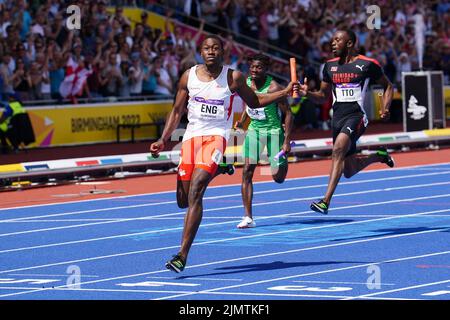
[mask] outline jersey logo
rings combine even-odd
[[[332,72],[336,72],[338,68],[337,66],[332,66],[334,67],[331,67],[330,71]]]
[[[351,134],[355,131],[353,130],[349,127],[346,128],[349,130],[350,134]]]
[[[363,67],[366,65],[357,65],[354,67],[361,69],[359,70],[363,71]]]

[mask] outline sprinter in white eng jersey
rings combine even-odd
[[[332,40],[332,50],[336,58],[327,61],[323,70],[323,80],[319,91],[313,92],[309,91],[306,83],[300,87],[300,96],[306,96],[313,101],[320,104],[325,102],[332,92],[333,96],[333,114],[332,123],[333,137],[332,166],[327,190],[324,197],[310,205],[311,210],[327,215],[331,199],[342,174],[348,179],[372,163],[379,162],[385,163],[390,167],[394,167],[394,161],[384,148],[380,149],[375,153],[370,155],[356,155],[356,142],[364,132],[368,122],[364,108],[364,100],[370,81],[380,84],[384,89],[380,114],[381,119],[388,119],[393,92],[393,86],[385,75],[378,61],[355,53],[356,36],[352,30],[341,30],[334,34]]]
[[[285,89],[268,94],[255,94],[252,89],[247,86],[245,77],[239,72],[223,66],[223,44],[220,38],[214,35],[209,35],[203,41],[200,48],[204,64],[194,66],[183,74],[180,80],[173,108],[168,118],[161,138],[150,146],[150,151],[155,157],[164,149],[165,145],[178,125],[183,114],[187,111],[189,124],[183,137],[180,163],[178,168],[177,183],[177,203],[180,208],[188,208],[185,218],[180,252],[165,264],[167,268],[178,273],[184,270],[189,252],[202,219],[203,207],[203,196],[209,183],[216,174],[218,165],[222,158],[232,126],[233,114],[233,99],[235,94],[239,95],[250,108],[259,108],[272,103],[284,100],[294,90],[298,90],[300,84],[290,83]]]

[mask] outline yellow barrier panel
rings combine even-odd
[[[444,91],[444,97],[446,109],[446,113],[447,119],[450,119],[450,86],[445,86]],[[447,126],[449,126],[450,124],[447,123]]]
[[[163,31],[165,30],[165,18],[162,16],[147,10],[136,8],[124,7],[123,15],[127,17],[131,22],[131,26],[133,30],[135,26],[136,22],[141,22],[141,14],[144,10],[148,13],[147,24],[154,29],[159,29]],[[107,10],[108,12],[113,13],[115,12],[115,8],[110,6]],[[169,24],[170,31],[173,31],[173,25]]]
[[[166,101],[144,102],[133,102],[81,105],[60,106],[48,107],[38,107],[26,108],[32,123],[36,138],[36,142],[29,147],[44,146],[73,145],[80,144],[108,142],[116,141],[117,124],[135,124],[152,123],[160,121],[165,122],[165,119],[172,107],[172,101]],[[157,130],[156,126],[148,126],[135,130],[135,139],[147,139],[156,138]],[[131,129],[121,129],[121,139],[126,140],[131,138]]]
[[[432,130],[424,130],[424,133],[428,136],[450,136],[450,129],[436,129]]]
[[[25,170],[25,168],[21,165],[23,164],[12,164],[8,165],[0,165],[0,172],[24,172]]]

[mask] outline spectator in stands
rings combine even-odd
[[[142,93],[142,88],[144,76],[144,73],[142,69],[141,64],[140,54],[138,53],[134,53],[131,58],[131,65],[128,71],[129,78],[130,84],[130,92],[131,96],[140,96]]]
[[[103,88],[103,95],[107,97],[112,96],[117,96],[117,91],[118,93],[123,80],[120,68],[117,65],[117,54],[113,52],[108,54],[108,60],[107,64],[104,69],[100,73],[100,78],[99,80],[100,84]]]
[[[59,88],[64,79],[65,75],[64,67],[65,65],[62,52],[54,50],[55,47],[49,47],[48,60],[48,66],[50,81],[50,88],[51,98],[60,100],[62,98],[59,92]]]
[[[165,2],[175,10],[165,10],[164,14],[168,17],[164,30],[152,29],[148,12],[142,11],[138,22],[132,27],[131,22],[125,15],[122,6],[133,1],[81,1],[75,2],[81,6],[83,29],[75,32],[67,29],[64,18],[66,0],[33,1],[0,1],[0,53],[3,62],[0,66],[1,92],[14,91],[14,85],[19,87],[22,99],[44,97],[50,92],[52,97],[58,97],[58,87],[66,74],[60,63],[75,66],[89,54],[93,55],[91,64],[92,72],[87,81],[92,96],[101,95],[100,82],[101,64],[109,65],[109,55],[115,52],[117,71],[123,61],[132,62],[131,57],[135,52],[140,54],[142,74],[142,94],[148,94],[155,91],[155,78],[158,85],[158,91],[170,91],[165,85],[173,87],[181,72],[193,64],[202,62],[195,50],[202,31],[202,24],[197,33],[186,32],[176,22],[182,7],[193,16],[205,18],[207,23],[217,23],[220,28],[207,25],[207,30],[225,34],[221,28],[231,30],[291,51],[315,66],[315,74],[320,76],[318,67],[323,60],[329,58],[329,40],[336,28],[344,26],[354,29],[359,39],[360,52],[380,60],[388,77],[398,83],[402,71],[419,69],[415,45],[413,16],[417,12],[422,12],[425,18],[427,39],[424,58],[424,69],[443,70],[448,82],[448,41],[450,34],[448,26],[449,8],[448,2],[436,1],[419,2],[386,0],[378,2],[382,13],[382,32],[367,29],[365,8],[369,1],[299,0],[266,1],[246,0],[177,0]],[[239,69],[239,53],[234,48],[227,57],[226,63]],[[37,69],[44,71],[40,77],[36,74],[29,89],[23,76],[29,71],[33,74]],[[152,66],[152,61],[156,56],[160,57],[168,77]],[[274,62],[271,72],[286,77],[286,61],[277,67]],[[137,1],[148,9],[164,11],[159,5],[150,5],[148,0]],[[239,37],[235,36],[238,41],[256,48],[265,48]],[[18,60],[25,64],[22,71],[15,73]],[[271,49],[270,52],[286,59],[289,55]],[[116,5],[113,14],[107,11],[108,4]],[[53,57],[47,53],[49,47],[54,47]],[[112,86],[121,76],[107,82]],[[41,76],[48,82],[37,83]],[[34,92],[30,95],[28,89]]]
[[[18,19],[19,21],[19,25],[21,26],[20,33],[20,37],[23,42],[26,38],[27,34],[29,33],[32,21],[32,18],[30,13],[28,10],[28,4],[26,0],[18,0],[16,4],[18,9],[16,13],[14,18]]]
[[[86,54],[85,60],[86,68],[92,71],[87,77],[86,84],[89,90],[90,98],[97,98],[102,97],[101,93],[101,88],[99,80],[101,67],[100,68],[101,56],[101,52],[97,53],[94,57],[94,54],[90,52]]]
[[[37,100],[42,99],[41,88],[43,81],[43,75],[39,65],[37,62],[32,62],[31,65],[29,73],[31,85],[30,87],[29,98],[31,100]]]
[[[16,68],[16,62],[12,58],[10,53],[7,50],[2,57],[2,62],[0,65],[0,76],[2,80],[2,83],[0,100],[6,100],[8,95],[14,93],[13,82],[13,75]]]
[[[275,4],[273,3],[269,3],[266,20],[267,22],[267,34],[268,42],[271,46],[278,47],[280,46],[280,39],[278,27],[280,22],[280,18],[279,11]],[[275,55],[278,51],[271,48],[269,51]]]
[[[142,90],[142,94],[145,95],[153,95],[155,92],[157,85],[157,79],[154,66],[151,65],[150,61],[150,57],[147,55],[143,55],[142,58],[143,65],[142,66],[144,77],[143,76]]]
[[[130,62],[129,61],[130,55],[130,46],[127,42],[123,42],[119,47],[120,48],[118,54],[120,56],[120,60],[121,62],[126,61]]]
[[[157,83],[154,93],[160,95],[172,95],[173,93],[173,88],[172,81],[169,74],[165,68],[163,68],[163,62],[162,58],[159,56],[155,58],[154,59],[152,63],[154,69],[154,73],[156,77]]]
[[[121,27],[126,25],[131,26],[131,22],[130,21],[123,13],[123,7],[116,7],[114,16],[112,14],[109,21],[112,25],[114,22],[121,26]]]
[[[396,53],[395,53],[396,73],[395,84],[396,82],[397,86],[401,86],[402,76],[402,72],[408,72],[412,71],[412,67],[410,59],[407,53],[406,52],[402,52],[398,57]]]
[[[218,12],[217,1],[209,0],[202,0],[201,3],[201,13],[200,17],[205,20],[206,24],[205,30],[208,32],[217,34],[219,31],[216,26],[217,26],[218,20]]]
[[[258,46],[256,43],[247,39],[255,39],[255,40],[259,39],[259,33],[260,25],[259,20],[256,9],[252,3],[248,3],[245,9],[245,13],[242,17],[240,21],[240,29],[243,35],[247,36],[246,41],[248,45],[256,49]]]
[[[11,25],[11,18],[10,11],[8,10],[2,10],[1,14],[0,15],[0,34],[2,38],[7,38],[8,34],[7,32],[7,28]]]
[[[147,37],[152,36],[153,32],[153,31],[149,24],[149,16],[147,12],[146,11],[142,11],[141,15],[141,19],[140,24],[142,25],[143,29],[143,35]]]
[[[235,45],[235,42],[232,35],[228,35],[225,41],[224,42],[224,66],[230,67],[231,68],[238,71],[241,64],[244,60],[244,54],[242,50],[239,46]]]
[[[18,58],[16,61],[16,68],[13,75],[11,79],[13,84],[13,89],[15,93],[17,93],[19,100],[23,101],[25,100],[29,100],[29,93],[32,86],[31,79],[28,71],[22,58]]]
[[[190,25],[195,26],[193,27],[198,27],[198,19],[203,16],[202,13],[201,0],[186,0],[184,8],[184,12],[187,16],[185,23],[186,22]]]
[[[47,22],[46,17],[42,11],[40,12],[38,12],[31,28],[31,34],[36,34],[42,37],[46,36],[45,35],[44,28],[46,28]]]
[[[72,53],[71,58],[70,56],[71,62],[68,63],[71,63],[75,65],[75,66],[79,64],[83,59],[84,61],[84,57],[82,54],[82,45],[79,43],[75,43],[73,46]]]
[[[107,11],[107,1],[105,0],[100,0],[98,4],[98,9],[96,13],[96,17],[98,21],[108,21],[109,19],[110,14]]]
[[[122,79],[119,91],[119,96],[122,97],[130,97],[130,87],[131,89],[130,80],[130,74],[129,69],[130,71],[130,65],[129,61],[125,60],[127,61],[122,61],[120,67]]]

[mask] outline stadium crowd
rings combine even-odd
[[[94,98],[103,97],[126,97],[146,95],[172,95],[178,71],[178,65],[183,62],[185,54],[184,48],[175,45],[163,30],[153,29],[148,24],[148,13],[144,11],[133,29],[131,22],[124,16],[122,7],[118,6],[110,12],[107,11],[108,1],[80,1],[76,2],[59,0],[37,1],[30,2],[23,0],[15,1],[0,1],[0,53],[1,57],[0,72],[0,86],[3,99],[12,93],[22,101],[30,101],[68,98],[74,101],[80,97]],[[66,8],[71,4],[77,4],[81,9],[81,29],[69,30],[66,24],[67,15]]]
[[[359,39],[359,49],[361,53],[379,60],[391,81],[398,84],[401,80],[401,72],[419,69],[416,47],[414,14],[421,13],[425,18],[425,29],[426,41],[423,68],[427,70],[444,70],[448,81],[450,53],[450,2],[439,0],[416,1],[410,0],[389,0],[375,1],[380,8],[381,22],[379,29],[369,30],[366,23],[371,14],[367,12],[367,7],[375,3],[373,1],[363,0],[336,1],[332,0],[271,0],[267,1],[247,0],[190,0],[186,1],[171,0],[163,2],[190,16],[202,16],[207,22],[224,26],[235,33],[246,36],[245,40],[254,39],[260,40],[258,49],[267,50],[266,43],[294,53],[303,58],[303,65],[322,63],[330,57],[330,40],[334,30],[350,28],[355,31]],[[314,76],[314,70],[309,68],[310,77]],[[271,46],[268,51],[273,51]]]
[[[426,41],[423,69],[444,70],[448,84],[450,52],[449,25],[449,1],[430,0],[426,1],[388,0],[376,1],[381,10],[381,25],[379,30],[369,30],[366,25],[367,17],[366,7],[371,1],[359,0],[338,1],[328,0],[271,0],[262,2],[255,0],[148,0],[86,1],[44,0],[27,1],[23,0],[0,0],[0,93],[4,96],[13,93],[23,101],[69,98],[74,101],[80,97],[96,98],[103,97],[127,97],[147,95],[173,95],[178,76],[189,67],[202,61],[197,52],[200,35],[203,30],[223,35],[226,45],[226,64],[246,72],[246,56],[235,40],[282,58],[287,57],[276,48],[294,53],[301,58],[301,72],[317,86],[320,81],[319,66],[330,57],[330,38],[334,31],[340,28],[352,28],[358,35],[360,52],[381,62],[388,77],[395,83],[399,84],[401,72],[419,69],[414,36],[414,13],[421,12],[425,18]],[[145,10],[133,29],[130,20],[123,15],[123,6],[136,6],[162,14],[166,16],[166,30],[151,29],[148,15]],[[65,11],[69,4],[78,4],[81,8],[81,30],[68,30],[65,23],[68,16]],[[199,32],[195,36],[182,32],[181,28],[168,28],[177,19],[199,27]],[[289,74],[287,64],[274,63],[271,71],[275,74]],[[254,45],[247,39],[259,39]],[[113,7],[108,13],[107,6]]]

